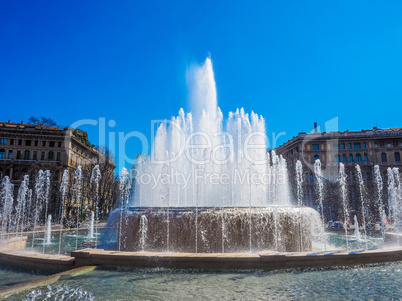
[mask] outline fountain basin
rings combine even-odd
[[[313,209],[308,207],[283,207],[272,206],[268,207],[253,207],[249,208],[241,207],[207,208],[132,208],[128,211],[117,211],[119,218],[114,220],[122,220],[119,235],[119,245],[121,251],[181,252],[190,253],[220,253],[257,252],[267,250],[273,250],[283,252],[295,252],[311,250],[313,237],[321,227],[319,214]]]

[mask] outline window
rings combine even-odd
[[[48,160],[51,161],[54,159],[54,155],[53,151],[49,151],[48,154]]]
[[[356,154],[356,162],[362,162],[362,158],[360,153]]]
[[[309,177],[312,182],[313,179],[313,175],[311,174],[310,173]]]
[[[10,145],[14,145],[14,139],[10,139]]]
[[[312,147],[313,150],[319,150],[319,144],[313,144]]]
[[[31,146],[31,142],[33,141],[30,140],[26,140],[25,143],[26,146]]]
[[[45,160],[45,153],[43,150],[41,153],[41,159],[42,161]]]
[[[364,162],[368,162],[368,157],[367,153],[364,153]]]
[[[29,150],[25,150],[24,153],[24,160],[29,160],[30,158],[30,151]]]
[[[335,164],[336,163],[340,163],[340,155],[338,155],[334,157]]]
[[[399,142],[398,144],[398,141],[393,141],[393,145],[396,146],[398,146]]]
[[[342,143],[342,149],[345,149],[345,143]]]
[[[12,150],[9,150],[8,155],[8,159],[12,159]]]
[[[353,148],[352,147],[352,144],[350,142],[348,145],[349,149]]]
[[[400,162],[401,160],[400,153],[399,152],[395,152],[394,154],[395,160],[395,162]]]
[[[367,146],[365,142],[363,142],[363,148],[367,148]]]
[[[19,174],[20,176],[19,171],[17,168],[14,172],[13,178],[15,179],[13,180],[18,180],[19,178]]]
[[[19,139],[18,141],[18,145],[22,145],[22,139]]]
[[[343,163],[346,163],[347,162],[346,155],[347,154],[343,154]]]
[[[42,147],[46,147],[46,141],[43,141],[42,143]]]
[[[360,149],[361,148],[361,144],[359,143],[354,143],[354,148],[356,149]]]
[[[56,159],[56,161],[60,161],[61,157],[61,153],[59,152],[57,152]]]
[[[319,160],[319,155],[316,154],[314,157],[314,162],[317,160]]]
[[[60,142],[58,142],[58,146],[59,148],[62,147],[62,143]]]
[[[35,140],[35,146],[38,146],[38,140]]]
[[[33,158],[31,159],[36,160],[37,160],[37,151],[34,151],[33,154]]]
[[[333,144],[333,149],[339,149],[339,145],[337,144]]]
[[[21,151],[19,150],[18,149],[16,159],[19,159],[17,160],[21,159]]]
[[[387,162],[387,157],[386,153],[382,152],[384,153],[381,153],[381,161],[383,162]]]
[[[7,139],[3,138],[0,139],[0,144],[7,144]]]
[[[366,180],[370,180],[370,174],[368,171],[366,175]]]
[[[55,146],[55,142],[54,141],[50,141],[49,143],[49,147],[54,147]]]
[[[0,149],[0,159],[5,159],[5,150],[4,149]]]
[[[384,147],[385,145],[385,143],[384,142],[380,142],[380,147]]]
[[[350,154],[349,157],[349,162],[352,163],[353,163],[353,154]]]

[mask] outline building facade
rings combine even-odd
[[[360,166],[365,184],[369,195],[375,199],[374,174],[374,166],[379,165],[381,172],[385,188],[387,181],[387,168],[392,167],[399,167],[401,171],[402,164],[401,160],[402,150],[402,128],[394,128],[382,129],[375,127],[369,130],[336,132],[320,132],[315,124],[313,131],[309,134],[302,132],[275,149],[276,153],[283,156],[287,160],[288,172],[294,180],[296,162],[299,160],[303,163],[303,175],[306,191],[305,199],[307,204],[313,206],[316,198],[316,192],[314,188],[315,175],[314,174],[314,163],[318,158],[322,164],[322,171],[326,184],[326,199],[333,203],[339,201],[338,187],[337,180],[339,176],[339,163],[343,163],[348,178],[349,198],[351,208],[358,209],[359,198],[358,194],[356,164]],[[336,215],[337,208],[333,214],[331,215]],[[293,183],[293,189],[295,189],[295,183]]]
[[[58,191],[64,169],[69,170],[70,178],[70,187],[72,186],[74,173],[78,165],[82,165],[83,172],[87,172],[87,181],[89,184],[90,173],[94,165],[98,164],[102,166],[105,172],[105,176],[110,178],[114,182],[114,162],[90,144],[86,133],[75,129],[69,128],[45,127],[37,125],[20,123],[20,124],[9,122],[0,122],[0,181],[4,176],[8,176],[17,189],[22,180],[24,175],[30,175],[30,186],[33,186],[36,174],[40,169],[45,170],[50,170],[51,174],[51,199],[49,204],[56,215],[60,204],[60,197]],[[73,204],[72,196],[68,200]]]

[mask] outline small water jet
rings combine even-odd
[[[44,236],[44,240],[43,244],[46,245],[50,245],[51,243],[51,227],[52,215],[48,215],[48,217],[46,223],[46,227]]]
[[[339,163],[339,180],[341,192],[341,196],[343,208],[344,218],[343,226],[345,231],[346,247],[347,250],[349,247],[348,242],[348,238],[349,218],[349,208],[347,198],[347,177],[345,172],[345,168],[343,163]]]

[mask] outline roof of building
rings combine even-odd
[[[307,138],[306,136],[316,139],[328,139],[328,138],[332,139],[341,138],[339,139],[346,138],[344,139],[360,138],[370,136],[375,137],[388,136],[392,136],[400,134],[402,137],[402,127],[394,128],[390,128],[382,129],[377,127],[373,127],[372,129],[367,130],[363,129],[360,131],[351,131],[347,130],[342,132],[339,131],[329,132],[314,131],[309,133],[299,132],[298,135],[293,137],[278,147],[281,148],[286,146],[293,142]]]

